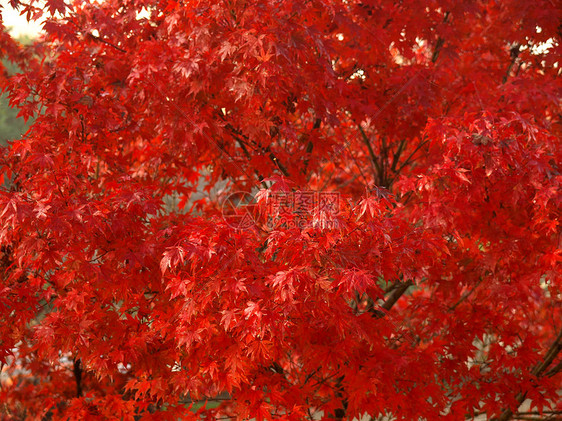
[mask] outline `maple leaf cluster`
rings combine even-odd
[[[388,416],[394,419],[463,419],[482,415],[504,421],[524,412],[555,415],[562,411],[562,296],[561,263],[562,6],[558,1],[270,0],[188,1],[160,0],[50,0],[44,2],[12,0],[8,6],[43,24],[44,34],[31,46],[21,46],[0,26],[0,53],[18,65],[22,72],[0,76],[0,85],[22,118],[35,118],[28,132],[3,147],[0,159],[0,419],[50,419],[195,420],[200,419],[313,420]]]

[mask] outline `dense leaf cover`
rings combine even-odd
[[[44,19],[45,36],[32,46],[22,47],[3,30],[0,40],[1,53],[24,70],[0,82],[22,117],[36,119],[28,132],[2,150],[0,205],[1,280],[0,293],[1,419],[350,419],[362,415],[391,414],[399,419],[463,419],[481,413],[506,421],[526,399],[536,412],[561,410],[562,305],[560,212],[561,192],[562,7],[559,1],[387,0],[184,0],[26,1],[9,1],[31,19]]]

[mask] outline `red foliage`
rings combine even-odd
[[[1,77],[2,87],[22,116],[36,118],[29,132],[3,149],[0,171],[5,182],[0,192],[1,289],[0,294],[1,419],[247,419],[341,419],[389,413],[400,419],[459,419],[479,413],[505,420],[528,398],[536,410],[560,411],[562,324],[560,209],[561,205],[561,3],[547,0],[471,1],[242,0],[189,2],[166,0],[47,1],[44,7],[12,0],[31,19],[46,19],[44,37],[31,47],[21,47],[2,30],[0,52],[23,69],[19,75]]]

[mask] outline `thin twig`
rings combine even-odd
[[[372,163],[375,165],[377,173],[377,174],[374,175],[378,178],[382,172],[382,171],[371,145],[370,140],[359,123],[358,127],[361,133],[363,140],[367,147],[371,158]]]
[[[473,293],[480,285],[483,281],[483,278],[480,278],[480,279],[473,288],[469,291],[464,293],[461,297],[453,306],[449,307],[449,311],[454,311],[460,304],[470,297]]]
[[[96,36],[90,33],[86,34],[91,38],[97,41],[105,44],[123,53],[127,53],[127,51],[102,38],[98,36]]]
[[[443,38],[439,36],[437,40],[435,49],[432,55],[432,59],[431,60],[434,64],[437,60],[444,43],[444,39]],[[450,15],[450,12],[447,11],[444,15],[443,23],[447,22]]]

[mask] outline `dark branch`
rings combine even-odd
[[[88,36],[96,41],[100,42],[109,46],[123,53],[127,53],[127,51],[102,38],[98,36],[96,36],[90,33],[87,33]]]
[[[483,281],[482,277],[480,279],[473,288],[469,291],[464,293],[461,297],[454,305],[449,308],[450,311],[454,311],[460,304],[470,297]]]
[[[560,362],[546,373],[546,376],[551,377],[553,376],[562,370],[562,361],[560,361]]]
[[[81,360],[78,358],[74,360],[73,371],[75,379],[76,385],[76,397],[80,398],[81,397],[83,392],[82,389],[82,375],[83,371],[81,367]]]
[[[367,311],[371,312],[373,317],[378,318],[383,318],[399,299],[413,283],[412,281],[407,281],[398,284],[392,289],[389,296],[381,307],[384,311],[377,309],[374,305],[373,300],[369,297],[370,304]],[[348,401],[344,394],[345,390],[343,384],[344,376],[342,376],[337,379],[335,387],[336,387],[336,397],[340,399],[342,403],[342,406],[334,411],[334,418],[340,420],[345,419],[348,405]]]
[[[241,148],[248,160],[251,160],[251,157],[245,145],[245,144],[240,138],[233,136],[239,144]],[[264,178],[257,170],[253,170],[256,175],[260,183],[262,183],[262,186],[267,189],[267,186],[264,181],[263,182]]]
[[[443,38],[439,36],[436,43],[435,49],[432,55],[432,59],[431,60],[434,64],[437,60],[444,43],[444,39]],[[450,15],[450,12],[446,12],[444,15],[443,23],[447,22]]]
[[[537,377],[541,377],[550,364],[554,361],[562,349],[562,329],[561,329],[556,339],[547,352],[543,360],[536,365],[531,372],[531,373]],[[506,409],[500,416],[499,418],[495,418],[492,420],[499,421],[507,421],[511,419],[514,414],[511,409]],[[516,397],[516,401],[517,401],[519,405],[525,400],[527,393],[520,392]]]
[[[369,298],[369,304],[366,310],[367,311],[371,312],[373,317],[378,318],[383,318],[392,308],[409,287],[413,285],[413,281],[407,281],[405,282],[397,283],[388,289],[389,295],[385,301],[379,308],[375,307],[373,300]]]
[[[548,367],[555,359],[562,349],[562,329],[561,329],[556,339],[549,349],[542,362],[541,362],[534,368],[532,372],[535,376],[540,377]]]
[[[313,148],[314,144],[309,140],[307,144],[306,151],[306,157],[304,163],[304,167],[303,172],[306,176],[306,174],[308,167],[310,158]],[[319,129],[321,125],[321,120],[320,118],[316,118],[312,128],[313,131]]]
[[[444,43],[444,39],[440,37],[438,37],[435,49],[432,55],[432,60],[431,58],[432,63],[435,63],[439,56],[440,51]]]
[[[271,150],[271,149],[268,145],[268,147],[264,149],[269,155],[270,160],[271,160],[283,174],[284,176],[289,177],[290,177],[288,170],[286,168],[279,160]]]
[[[290,177],[289,173],[286,168],[278,159],[272,151],[270,147],[264,148],[260,145],[256,145],[261,151],[267,153],[270,159],[278,169],[282,172],[285,177]],[[247,135],[246,136],[229,123],[228,122],[225,126],[230,132],[237,141],[241,144],[245,141],[241,140],[243,139],[250,142]],[[245,152],[249,158],[249,155],[247,148]]]
[[[358,124],[358,127],[361,133],[362,137],[362,138],[368,149],[371,160],[373,164],[374,164],[376,168],[377,174],[374,175],[379,179],[382,175],[382,170],[380,165],[379,164],[373,149],[372,148],[370,141],[360,124]]]
[[[510,73],[519,55],[520,51],[520,46],[519,44],[515,44],[510,50],[511,61],[502,80],[504,84],[506,83]]]
[[[401,283],[398,287],[394,289],[381,307],[388,312],[406,291],[409,287],[413,285],[412,281],[408,281]]]
[[[406,141],[404,138],[399,144],[399,145],[396,152],[393,156],[393,160],[391,166],[391,170],[392,172],[396,172],[396,166],[402,153],[403,149],[405,145]]]
[[[429,142],[428,138],[427,140],[422,141],[408,157],[400,166],[398,170],[397,169],[397,173],[400,173],[403,168],[410,164],[413,157],[423,146]]]

